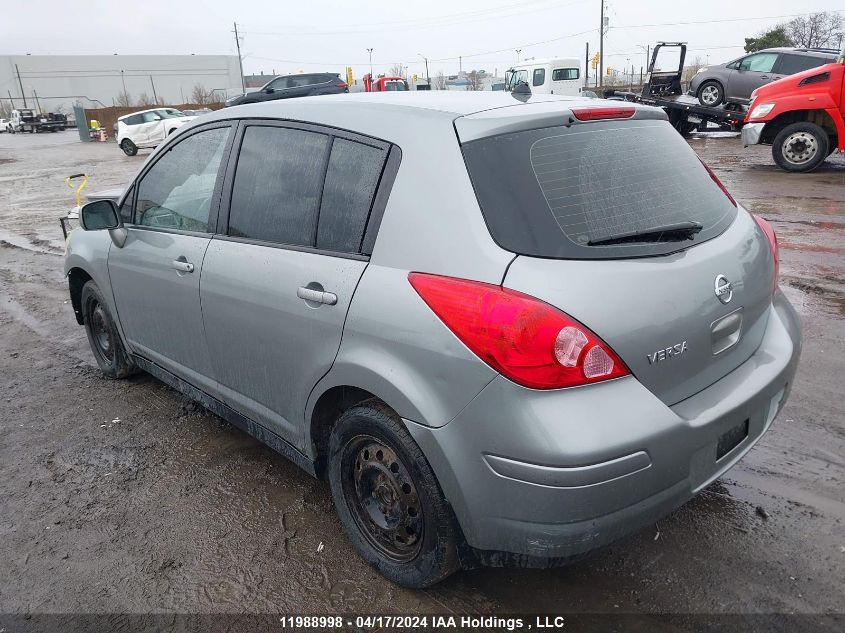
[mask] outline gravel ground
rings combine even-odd
[[[124,185],[149,153],[126,158],[113,143],[80,143],[75,131],[51,134],[0,136],[0,404],[0,613],[352,613],[357,612],[496,613],[520,612],[666,614],[842,613],[845,584],[845,416],[841,399],[845,324],[845,159],[833,157],[816,173],[792,176],[775,168],[767,147],[743,148],[737,137],[699,136],[689,142],[745,206],[772,221],[780,238],[782,286],[804,319],[805,349],[790,400],[771,430],[732,471],[668,518],[570,567],[546,571],[483,569],[459,573],[431,590],[411,591],[393,586],[371,570],[354,552],[334,514],[327,485],[311,478],[262,445],[148,376],[113,383],[100,377],[81,327],[76,325],[61,272],[63,247],[57,220],[73,203],[63,178],[82,170],[92,175],[90,191]],[[810,620],[806,627],[826,628],[831,622]]]

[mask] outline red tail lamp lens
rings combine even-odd
[[[589,121],[609,119],[616,119],[629,118],[633,116],[635,112],[635,107],[576,107],[571,109],[574,116],[581,121]]]
[[[558,309],[532,296],[491,284],[420,273],[409,273],[409,281],[424,301],[449,329],[473,352],[494,369],[518,384],[535,389],[551,389],[569,387],[608,380],[629,374],[628,368],[613,350],[589,329]]]

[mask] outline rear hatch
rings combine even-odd
[[[497,133],[492,115],[485,115],[493,135],[484,136],[479,121],[455,122],[460,137],[463,126],[469,139],[461,147],[489,231],[499,245],[519,255],[508,269],[503,285],[545,300],[586,325],[612,347],[642,384],[670,406],[704,389],[746,361],[760,344],[766,325],[773,288],[774,264],[767,239],[750,215],[735,203],[662,115],[639,109],[633,118],[580,122],[562,112],[563,125],[551,125],[544,114],[541,128],[528,121],[517,131],[510,116],[505,133]]]

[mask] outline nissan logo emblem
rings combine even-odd
[[[731,301],[733,294],[733,288],[731,283],[725,276],[720,274],[715,279],[715,294],[722,304],[727,304]]]

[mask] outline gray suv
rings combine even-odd
[[[750,102],[751,94],[758,87],[787,76],[836,61],[838,51],[831,49],[810,49],[772,48],[749,54],[727,63],[709,66],[698,71],[691,80],[688,93],[698,98],[701,105],[713,107],[726,103],[746,104]]]
[[[82,207],[81,226],[69,235],[65,265],[73,308],[105,376],[118,379],[143,370],[190,396],[320,478],[327,478],[341,522],[359,554],[389,579],[411,588],[431,585],[459,568],[485,564],[547,567],[570,560],[653,522],[683,504],[735,464],[765,433],[787,399],[802,346],[798,318],[778,286],[778,244],[768,223],[741,208],[656,108],[542,94],[527,98],[489,91],[334,96],[258,104],[210,113],[178,131],[153,153],[116,203],[105,198]]]

